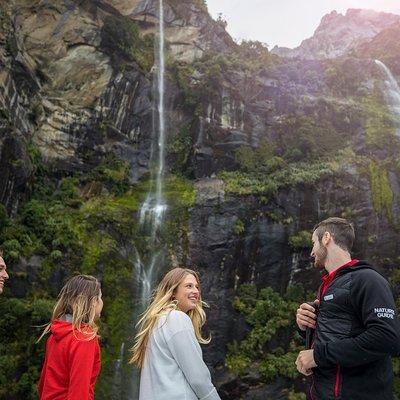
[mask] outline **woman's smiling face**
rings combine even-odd
[[[199,283],[194,275],[188,273],[182,281],[177,288],[174,297],[178,303],[178,308],[182,311],[186,313],[191,310],[195,308],[198,303],[200,295]]]

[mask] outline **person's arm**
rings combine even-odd
[[[350,291],[353,307],[358,310],[365,329],[362,333],[355,337],[326,343],[317,343],[314,350],[314,360],[318,367],[322,367],[337,364],[346,367],[353,367],[369,363],[388,355],[397,356],[400,351],[400,326],[392,293],[388,282],[375,271],[369,269],[356,273]]]
[[[189,319],[187,328],[173,334],[167,342],[167,344],[173,356],[186,378],[193,391],[200,400],[221,400],[214,386],[211,381],[211,376],[207,367],[202,358],[201,352],[199,350],[196,337],[190,319]]]
[[[90,340],[76,340],[72,342],[70,353],[70,379],[67,400],[87,400],[89,398],[94,361],[99,350],[97,338]]]

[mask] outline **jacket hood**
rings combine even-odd
[[[62,339],[66,336],[70,334],[72,331],[72,323],[70,322],[59,320],[54,320],[51,325],[51,332],[56,340],[58,341]]]
[[[57,319],[52,322],[51,327],[51,332],[55,340],[59,341],[63,339],[70,334],[74,335],[75,339],[80,340],[90,340],[96,337],[92,328],[86,324],[82,323],[82,324],[79,330],[77,328],[74,332],[72,322],[61,320],[63,319]]]

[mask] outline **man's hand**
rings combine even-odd
[[[316,309],[307,303],[302,303],[298,309],[297,308],[296,317],[296,321],[298,326],[300,330],[305,331],[307,327],[309,327],[313,329],[315,329],[316,325]],[[319,300],[315,300],[316,303],[319,304]]]
[[[300,352],[295,363],[298,371],[302,374],[306,376],[308,376],[312,374],[312,372],[311,368],[313,368],[317,366],[314,360],[313,349],[309,350],[300,351]]]

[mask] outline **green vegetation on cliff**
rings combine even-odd
[[[384,215],[390,220],[392,220],[393,212],[393,203],[394,197],[389,178],[387,170],[382,166],[373,161],[371,161],[369,165],[369,171],[373,205],[375,210],[378,215]]]
[[[225,192],[240,195],[258,195],[273,196],[277,194],[279,190],[300,185],[313,185],[324,179],[335,176],[340,170],[340,164],[336,161],[323,161],[310,164],[308,163],[299,163],[285,164],[269,174],[265,173],[249,173],[238,171],[224,171],[219,174],[220,178],[225,182]]]
[[[252,371],[261,375],[263,381],[270,381],[279,376],[286,377],[294,380],[299,376],[294,363],[299,351],[303,348],[302,341],[296,332],[295,325],[295,313],[300,301],[304,300],[304,290],[300,285],[290,286],[284,298],[270,288],[256,289],[255,285],[245,284],[239,288],[238,295],[234,301],[234,306],[245,318],[250,327],[250,331],[240,343],[235,342],[230,345],[228,354],[226,358],[226,365],[230,371],[239,376]],[[279,336],[280,341],[273,340]]]
[[[101,33],[101,46],[107,49],[113,60],[113,65],[121,70],[126,61],[135,60],[140,67],[146,72],[149,72],[154,63],[154,36],[149,34],[141,36],[138,25],[128,16],[121,16],[107,15],[104,20],[104,24]]]
[[[47,322],[51,313],[53,305],[53,301],[46,299],[41,299],[36,296],[32,296],[26,299],[10,298],[3,295],[0,301],[0,368],[1,372],[0,377],[0,398],[8,398],[32,400],[37,399],[37,383],[39,379],[41,363],[44,355],[44,343],[37,344],[36,342],[41,330],[39,326]]]
[[[3,371],[7,371],[0,393],[7,393],[15,398],[36,399],[36,385],[43,358],[43,343],[35,344],[42,328],[31,328],[48,322],[56,296],[64,279],[76,273],[94,274],[102,280],[104,307],[100,334],[103,348],[102,357],[103,361],[102,374],[97,386],[97,393],[104,398],[110,398],[111,387],[110,382],[114,377],[114,364],[119,357],[122,342],[132,340],[134,334],[131,318],[135,305],[132,289],[135,278],[133,265],[136,260],[136,252],[145,253],[149,242],[139,228],[137,212],[149,188],[154,182],[148,179],[136,185],[129,183],[129,169],[127,163],[111,156],[105,158],[99,165],[88,172],[80,172],[58,179],[52,175],[40,158],[35,148],[31,146],[30,153],[36,170],[31,199],[22,206],[19,213],[10,219],[4,208],[0,206],[0,245],[11,270],[13,287],[18,288],[24,299],[9,297],[8,292],[0,298],[0,312],[8,316],[0,325],[0,347],[8,350],[0,353],[0,364]],[[168,176],[165,181],[165,197],[171,209],[167,216],[165,226],[161,233],[163,242],[182,247],[184,258],[187,251],[188,208],[194,204],[195,190],[191,182],[175,176]]]
[[[336,95],[342,97],[357,96],[362,95],[364,89],[363,84],[369,77],[370,71],[366,68],[360,68],[360,63],[357,59],[349,57],[350,58],[345,57],[341,58],[335,59],[325,61],[325,69],[324,73],[326,82],[330,90]]]
[[[300,250],[305,248],[307,249],[311,247],[311,241],[312,235],[310,231],[301,231],[293,235],[289,238],[289,245],[295,250]]]
[[[190,6],[194,5],[198,7],[201,10],[205,12],[209,11],[208,10],[207,8],[207,4],[206,0],[166,0],[167,3],[172,6],[177,8],[179,6],[186,5]]]
[[[372,92],[368,96],[364,97],[362,104],[364,108],[366,120],[365,126],[366,136],[366,145],[375,148],[388,151],[390,153],[397,152],[400,147],[395,135],[395,122],[393,114],[389,110],[386,104],[383,94],[379,88],[375,86]]]

